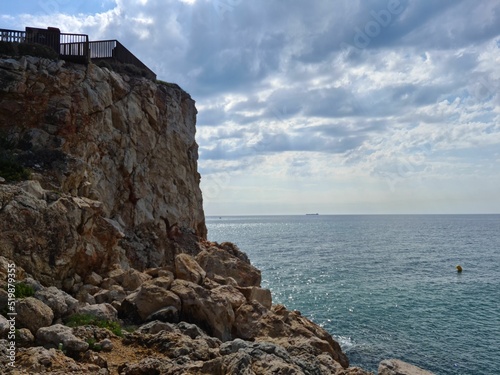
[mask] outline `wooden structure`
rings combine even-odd
[[[157,75],[152,71],[134,55],[117,40],[89,41],[88,35],[82,34],[77,34],[61,33],[59,29],[50,27],[46,29],[27,27],[25,31],[0,29],[0,41],[14,43],[34,43],[48,46],[57,52],[60,58],[64,60],[79,63],[87,64],[91,61],[109,60],[113,62],[133,65],[145,72],[145,76],[150,79],[155,80]]]

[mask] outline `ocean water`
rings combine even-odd
[[[230,241],[247,253],[254,265],[262,271],[263,287],[271,289],[274,303],[282,303],[290,309],[296,309],[330,332],[339,342],[352,364],[376,372],[379,361],[389,358],[398,358],[439,374],[500,375],[500,215],[365,215],[305,216],[253,216],[207,217],[208,239],[219,242]],[[454,267],[460,263],[464,272],[458,273]]]

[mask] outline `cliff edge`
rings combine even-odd
[[[262,288],[260,271],[253,267],[247,256],[231,243],[218,244],[207,240],[197,166],[197,145],[195,141],[196,108],[190,96],[177,86],[119,74],[92,64],[87,66],[27,56],[0,59],[0,322],[0,369],[1,373],[104,374],[369,374],[358,368],[351,368],[347,358],[330,334],[295,311],[273,304],[270,291]],[[16,314],[13,324],[8,313],[12,305]]]

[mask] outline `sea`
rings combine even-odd
[[[353,366],[359,366],[376,374],[381,359],[397,358],[441,375],[500,375],[500,215],[299,215],[295,216],[210,216],[206,218],[209,241],[232,242],[248,255],[253,265],[262,271],[262,287],[272,290],[273,302],[283,304],[290,310],[297,310],[327,330],[340,344]],[[464,270],[459,273],[456,268],[458,264]]]

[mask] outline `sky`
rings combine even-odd
[[[43,27],[54,26],[65,32],[89,34],[91,40],[118,39],[157,74],[159,79],[177,83],[194,98],[198,111],[196,139],[199,145],[199,166],[206,215],[330,214],[500,213],[500,0],[134,0],[50,0],[16,1],[2,0],[0,7],[0,28],[23,30],[25,26]]]

